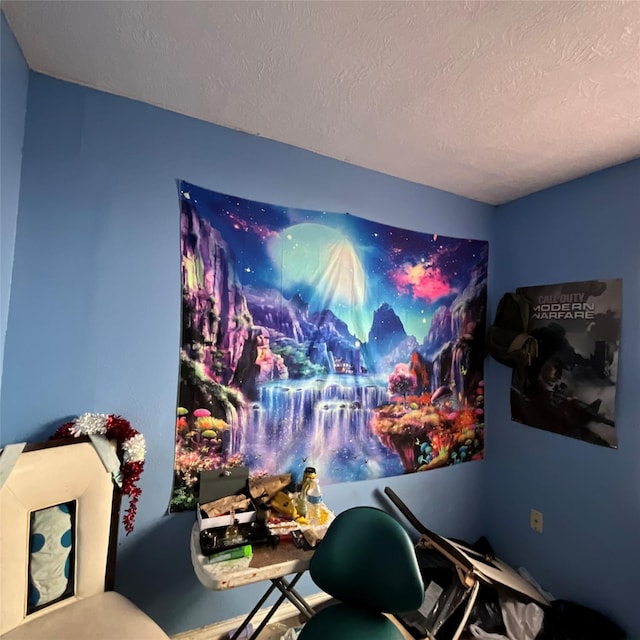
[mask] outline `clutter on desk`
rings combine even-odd
[[[290,541],[300,548],[307,549],[314,549],[323,538],[327,528],[334,516],[323,502],[322,492],[315,467],[310,466],[305,468],[301,484],[297,492],[289,492],[284,489],[279,490],[271,499],[270,504],[272,512],[266,524],[272,533],[279,535],[281,541],[286,542]]]
[[[300,516],[305,517],[307,516],[307,494],[311,477],[316,475],[316,468],[309,466],[305,468],[299,492],[297,494],[297,500],[296,505]]]
[[[314,467],[308,467],[305,471],[306,480],[303,481],[303,486],[301,490],[302,496],[306,504],[306,517],[310,525],[317,526],[327,523],[328,511],[325,506],[323,501],[321,487]]]
[[[238,520],[235,517],[235,512],[233,508],[232,508],[229,514],[229,523],[225,529],[224,538],[224,545],[231,545],[242,541],[244,536],[240,533]]]
[[[321,541],[324,537],[328,528],[328,525],[323,525],[321,526],[310,526],[303,529],[302,533],[307,544],[312,549],[316,547]]]
[[[249,546],[254,547],[263,545],[276,546],[280,540],[269,531],[263,518],[258,521],[257,514],[263,515],[263,509],[258,510],[251,497],[248,479],[248,468],[240,466],[215,470],[200,471],[199,501],[197,515],[200,531],[200,545],[203,555],[210,556]]]
[[[322,494],[315,467],[306,467],[299,491],[290,491],[293,487],[291,474],[257,477],[248,479],[248,467],[234,467],[201,472],[198,511],[198,520],[200,528],[200,544],[203,555],[209,556],[248,545],[258,546],[265,545],[274,546],[280,542],[292,542],[300,548],[312,549],[319,543],[334,517],[323,501]]]
[[[264,523],[259,523],[255,521],[247,523],[237,523],[238,534],[232,539],[226,537],[228,527],[220,527],[201,530],[199,535],[201,552],[206,556],[249,545],[253,547],[266,546],[274,547],[278,545],[280,540],[279,536],[272,533]]]
[[[228,515],[232,508],[239,523],[247,523],[256,519],[256,509],[249,492],[248,475],[248,467],[240,466],[213,470],[204,470],[200,472],[200,479],[198,505],[196,512],[200,530],[225,526],[228,522]]]
[[[206,512],[206,513],[209,518],[213,518],[230,513],[232,511],[236,511],[240,512],[249,509],[251,503],[250,499],[241,495],[236,495],[232,496],[226,496],[217,500],[205,503],[200,505],[200,509]]]
[[[294,498],[284,491],[278,491],[273,497],[270,502],[271,508],[281,515],[294,520],[298,517],[297,509],[294,503]]]
[[[230,560],[248,557],[251,557],[253,550],[251,545],[247,544],[226,550],[222,550],[209,556],[206,561],[206,564],[212,564],[225,561]]]
[[[256,503],[267,503],[271,501],[276,494],[291,484],[292,480],[291,473],[272,476],[250,478],[249,483],[249,491],[251,496]]]
[[[300,524],[288,517],[281,517],[272,515],[266,524],[268,528],[272,533],[283,537],[295,530],[300,530]]]

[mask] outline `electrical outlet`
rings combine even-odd
[[[531,509],[530,514],[530,528],[539,533],[543,533],[543,513],[535,509]]]

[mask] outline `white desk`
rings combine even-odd
[[[253,557],[235,559],[212,564],[206,564],[207,557],[201,554],[198,522],[192,528],[190,543],[191,558],[195,574],[202,585],[211,590],[226,590],[258,582],[269,580],[272,584],[245,619],[230,640],[235,640],[241,633],[274,590],[280,590],[280,596],[250,638],[255,639],[285,599],[290,601],[306,618],[310,618],[315,612],[295,589],[295,585],[308,568],[313,552],[299,549],[289,542],[283,542],[275,548],[264,546],[253,547]],[[295,574],[291,581],[285,578],[290,574]]]

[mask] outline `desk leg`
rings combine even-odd
[[[288,583],[284,577],[271,580],[281,592],[300,612],[305,618],[310,619],[315,613],[315,611],[293,587],[293,583]]]
[[[242,623],[236,630],[230,640],[236,640],[248,625],[254,616],[275,589],[277,585],[272,584],[262,597],[247,616]],[[257,632],[261,630],[265,625],[261,625],[257,631],[250,637],[253,638],[257,637]],[[273,615],[271,611],[269,615]]]
[[[299,603],[296,603],[295,598],[302,599],[293,588],[305,572],[302,572],[295,575],[289,584],[284,578],[271,579],[272,584],[271,586],[259,604],[260,606],[264,601],[272,592],[276,587],[281,591],[281,595],[264,618],[251,636],[250,640],[256,640],[261,632],[268,623],[276,611],[284,601],[285,599],[289,599],[299,610],[300,608]],[[238,632],[247,624],[259,606],[249,615]],[[306,603],[309,611],[313,611]],[[308,612],[305,611],[304,614],[309,617]],[[235,640],[236,634],[231,640]],[[295,596],[290,595],[293,592]]]

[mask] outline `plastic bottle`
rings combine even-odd
[[[302,495],[306,497],[306,491],[308,487],[311,476],[317,476],[316,467],[309,466],[305,468],[303,475],[301,491]]]
[[[309,475],[317,473],[314,467],[306,467],[304,471],[300,486],[300,489],[296,496],[296,505],[297,511],[300,516],[306,517],[307,513],[307,501],[306,497],[309,481]]]
[[[316,474],[314,473],[309,474],[308,484],[306,492],[307,508],[307,519],[311,525],[317,526],[321,523],[323,506],[324,507],[321,488]]]
[[[310,466],[305,468],[297,501],[297,510],[299,515],[306,517],[307,515],[307,493],[309,486],[309,480],[311,475],[316,476],[316,469]]]

